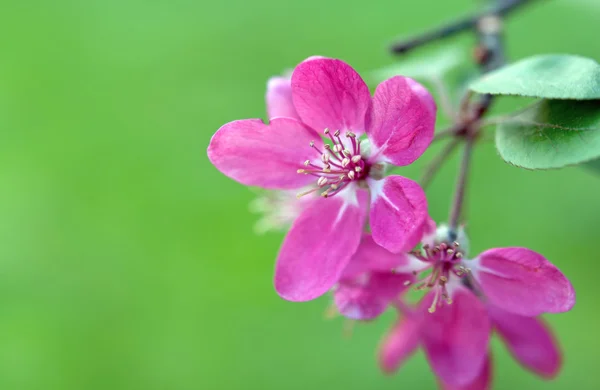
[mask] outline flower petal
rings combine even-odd
[[[285,117],[300,119],[293,104],[292,97],[291,81],[290,78],[282,77],[271,77],[267,83],[266,102],[268,118]]]
[[[258,119],[239,120],[225,124],[213,135],[207,151],[209,159],[216,168],[229,177],[243,184],[250,186],[257,186],[269,189],[296,189],[314,181],[314,177],[297,173],[298,168],[304,168],[303,164],[307,157],[312,157],[316,152],[309,147],[310,142],[314,141],[316,145],[322,145],[322,140],[318,134],[295,119],[287,118],[275,118],[267,125]]]
[[[411,250],[421,239],[427,225],[428,218],[427,203],[424,191],[415,181],[399,176],[389,176],[381,180],[368,179],[368,184],[371,191],[371,201],[370,222],[373,238],[375,242],[390,251],[396,253]]]
[[[525,317],[510,313],[488,304],[488,311],[493,325],[499,334],[504,340],[511,353],[522,365],[543,377],[548,378],[554,377],[560,369],[562,361],[561,353],[548,327],[544,324],[542,320],[532,317]]]
[[[420,322],[413,316],[409,315],[397,322],[386,336],[379,349],[379,364],[383,371],[390,374],[397,370],[403,362],[413,354],[419,345],[420,339],[419,328]]]
[[[348,318],[358,320],[371,320],[382,314],[393,300],[398,297],[402,292],[408,288],[407,282],[411,282],[415,279],[412,274],[394,274],[389,270],[386,272],[374,272],[362,275],[352,280],[345,279],[339,283],[334,293],[334,301],[340,313]]]
[[[453,386],[442,383],[440,383],[440,387],[444,390],[486,390],[490,389],[492,378],[492,371],[491,356],[488,355],[479,374],[476,379],[472,382],[466,385],[462,386]]]
[[[424,318],[421,328],[423,345],[430,364],[433,370],[443,383],[453,386],[466,386],[475,380],[481,371],[487,355],[490,332],[490,322],[485,307],[475,295],[464,287],[457,287],[453,295],[454,302],[437,308],[434,313],[429,314],[428,309],[432,304],[434,292],[429,293],[423,300],[420,306],[422,315],[429,316]]]
[[[433,98],[425,88],[415,81],[407,77],[395,76],[378,85],[373,98],[373,107],[367,131],[372,147],[371,162],[387,162],[398,166],[402,166],[410,164],[420,157],[430,144],[434,135],[436,112],[436,106]]]
[[[369,89],[360,76],[352,67],[340,60],[328,58],[318,58],[303,62],[296,67],[292,76],[292,92],[294,105],[302,121],[316,130],[321,131],[328,127],[331,131],[339,130],[351,130],[358,135],[363,133],[365,126],[365,117],[371,105],[371,99]]]
[[[313,299],[327,292],[339,279],[341,274],[359,245],[362,232],[365,223],[368,200],[368,192],[350,187],[334,197],[317,199],[308,206],[294,223],[283,243],[277,261],[275,273],[275,287],[280,296],[291,301],[305,301]]]
[[[374,271],[378,271],[382,272],[389,271],[398,267],[402,267],[410,263],[408,255],[404,253],[395,254],[378,245],[373,239],[371,234],[365,233],[358,248],[345,269],[343,275],[343,279],[352,279],[364,273]]]
[[[560,270],[539,254],[526,248],[510,247],[512,248],[497,248],[486,251],[479,255],[472,263],[473,274],[490,303],[500,308],[520,315],[533,317],[546,312],[553,313],[568,311],[575,305],[575,292],[569,280],[562,274]]]

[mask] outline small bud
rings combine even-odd
[[[356,163],[355,164],[361,161],[362,157],[360,155],[356,155],[351,158],[352,162]]]
[[[346,158],[343,159],[341,164],[342,166],[343,167],[347,167],[345,166],[349,165],[350,161],[350,159],[346,157]]]
[[[324,186],[327,182],[327,178],[323,177],[320,177],[317,182],[317,183],[320,187]]]

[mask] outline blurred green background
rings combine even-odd
[[[421,352],[393,377],[380,374],[374,356],[380,337],[393,320],[392,312],[370,325],[357,324],[351,337],[344,336],[344,320],[323,318],[330,297],[303,304],[282,301],[272,289],[273,264],[283,234],[253,235],[251,231],[257,216],[247,212],[254,193],[221,175],[207,160],[206,148],[213,132],[223,123],[240,118],[264,117],[265,80],[313,54],[342,58],[364,73],[393,63],[385,48],[395,37],[410,35],[476,8],[481,2],[466,0],[288,2],[271,0],[210,2],[186,0],[3,1],[0,7],[0,327],[0,389],[14,389],[434,389],[436,384]],[[600,389],[596,358],[600,349],[597,272],[600,207],[600,178],[579,167],[547,172],[525,172],[501,162],[490,141],[476,150],[468,201],[468,226],[474,253],[494,246],[525,245],[545,254],[571,278],[579,295],[573,312],[549,317],[565,351],[565,367],[557,380],[547,383],[520,369],[497,340],[494,345],[496,389]],[[600,58],[599,9],[580,1],[542,1],[510,19],[507,25],[508,54],[514,59],[537,53],[564,52]],[[458,160],[454,157],[428,190],[431,213],[437,220],[445,220]],[[417,164],[401,172],[416,179],[432,151]],[[472,37],[458,39],[469,47]]]

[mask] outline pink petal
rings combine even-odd
[[[356,190],[352,186],[334,197],[317,199],[308,206],[294,223],[283,243],[277,261],[275,273],[275,287],[280,296],[291,301],[305,301],[313,299],[325,293],[336,283],[360,243],[360,238],[365,224],[368,195],[365,190]]]
[[[541,255],[526,248],[511,247],[513,248],[496,248],[483,252],[473,263],[473,273],[490,303],[503,309],[524,316],[536,316],[545,312],[554,313],[569,311],[575,304],[575,292],[570,282],[558,269]]]
[[[272,77],[267,83],[266,101],[267,111],[269,118],[284,117],[299,119],[298,115],[292,101],[292,95],[291,82],[290,78],[282,77]]]
[[[454,291],[453,298],[454,302],[437,308],[434,313],[428,313],[428,309],[433,301],[433,292],[427,294],[420,306],[424,317],[421,329],[423,346],[433,370],[443,383],[453,386],[464,386],[474,381],[480,373],[486,358],[490,333],[490,323],[485,306],[480,301],[473,293],[465,288],[459,287]]]
[[[441,383],[440,382],[440,387],[444,390],[487,390],[491,388],[492,374],[492,370],[491,357],[488,355],[479,374],[476,379],[472,382],[466,385],[462,386],[453,386]]]
[[[414,316],[407,316],[396,324],[386,336],[378,352],[380,366],[384,372],[390,374],[397,370],[403,362],[409,358],[414,353],[418,346],[420,341],[419,327],[420,323]]]
[[[343,278],[348,279],[352,279],[364,273],[372,271],[379,271],[381,272],[390,271],[395,268],[404,266],[410,263],[409,257],[405,253],[393,254],[377,244],[375,242],[370,234],[365,233],[358,248],[345,269],[343,274]]]
[[[555,377],[561,366],[562,361],[561,354],[552,334],[545,324],[539,319],[532,317],[525,317],[510,313],[489,304],[488,311],[493,325],[499,334],[504,340],[507,346],[513,355],[522,365],[543,377],[550,378]]]
[[[398,298],[401,293],[408,288],[405,282],[413,281],[414,277],[410,274],[394,274],[389,270],[386,272],[373,272],[368,274],[364,274],[352,280],[347,279],[340,282],[334,293],[334,301],[340,313],[348,318],[358,320],[370,320],[375,318],[383,313],[394,299]]]
[[[367,129],[368,136],[373,146],[373,151],[370,160],[374,162],[387,162],[398,166],[402,166],[410,164],[420,157],[430,144],[434,135],[436,111],[436,106],[433,98],[425,88],[412,79],[400,76],[396,76],[379,84],[373,98],[373,106],[370,123]]]
[[[411,250],[421,239],[427,225],[428,215],[425,193],[417,183],[409,179],[399,176],[389,176],[381,180],[368,179],[368,184],[371,191],[371,200],[370,223],[374,241],[391,252],[397,253]]]
[[[316,145],[322,145],[322,140],[318,134],[295,119],[285,118],[275,118],[267,125],[258,119],[239,120],[225,124],[213,136],[208,148],[208,156],[213,165],[227,176],[243,184],[250,186],[257,186],[269,189],[296,189],[313,182],[315,178],[311,176],[297,173],[298,169],[303,168],[304,161],[315,156],[316,152],[310,147],[310,142],[314,141]]]
[[[365,130],[365,117],[371,105],[371,101],[369,89],[360,76],[352,67],[340,60],[327,58],[318,58],[303,62],[296,67],[292,76],[292,92],[294,105],[303,122],[316,130],[321,131],[327,128],[333,131],[338,130],[351,130],[359,136]]]

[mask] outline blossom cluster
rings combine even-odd
[[[388,166],[406,166],[418,159],[429,146],[434,136],[436,105],[432,96],[421,84],[407,77],[395,76],[378,85],[373,95],[359,74],[342,60],[312,56],[298,65],[290,76],[269,79],[266,96],[268,124],[259,119],[238,120],[223,125],[214,135],[208,148],[208,158],[222,173],[243,184],[277,191],[257,203],[266,214],[260,228],[291,226],[279,252],[275,269],[274,286],[279,295],[288,301],[308,301],[330,292],[338,312],[351,319],[365,321],[376,318],[389,308],[397,310],[398,319],[380,348],[380,364],[385,373],[394,371],[421,345],[443,389],[487,389],[491,382],[490,335],[496,330],[520,364],[544,377],[554,377],[560,368],[561,355],[552,335],[539,316],[545,313],[557,313],[571,310],[575,301],[574,290],[567,278],[539,253],[522,247],[493,248],[475,256],[469,255],[469,242],[463,230],[453,231],[443,224],[437,226],[429,215],[425,193],[418,183],[399,175],[385,175]],[[410,290],[424,291],[418,303],[405,293]]]

